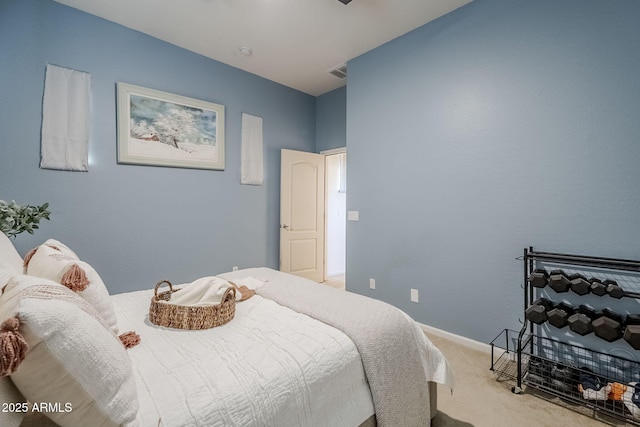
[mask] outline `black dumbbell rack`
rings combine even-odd
[[[541,335],[541,327],[529,321],[525,318],[521,331],[505,330],[491,342],[492,352],[491,370],[497,374],[499,379],[515,380],[516,384],[512,389],[513,393],[521,394],[523,384],[570,403],[570,407],[592,411],[596,411],[640,426],[640,362],[604,352],[590,349],[575,343],[570,343]],[[523,266],[524,311],[530,306],[536,296],[536,288],[530,285],[528,279],[536,266],[542,264],[549,266],[556,264],[608,271],[619,271],[640,273],[640,261],[533,251],[531,247],[524,249]],[[587,389],[581,384],[591,384],[592,380],[599,385]],[[635,382],[639,382],[636,393]],[[498,349],[502,351],[497,358]]]

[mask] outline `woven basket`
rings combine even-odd
[[[186,306],[159,302],[163,301],[169,302],[173,293],[181,291],[178,289],[173,289],[171,282],[164,280],[157,283],[155,287],[154,295],[151,300],[149,311],[149,321],[157,325],[173,328],[195,330],[211,328],[222,325],[230,321],[235,316],[236,300],[236,292],[235,288],[231,287],[226,290],[223,296],[220,304],[209,306]],[[170,290],[158,293],[159,286],[166,283]]]

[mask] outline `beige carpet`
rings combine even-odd
[[[537,390],[524,388],[523,394],[513,394],[510,389],[515,385],[515,381],[504,380],[498,381],[495,374],[489,369],[491,364],[491,355],[454,342],[441,336],[428,333],[429,338],[446,355],[454,374],[456,385],[453,394],[446,386],[438,385],[438,402],[439,412],[433,422],[432,427],[504,427],[519,426],[525,427],[624,426],[631,425],[623,421],[606,416],[584,407],[569,404]],[[345,289],[344,276],[335,276],[327,279],[323,284],[340,289]]]
[[[577,407],[583,414],[536,396],[553,397],[532,389],[525,389],[524,394],[512,394],[511,389],[515,382],[509,381],[497,381],[496,376],[490,369],[492,355],[453,342],[440,336],[427,334],[432,341],[446,355],[454,374],[456,385],[453,395],[446,386],[438,385],[438,401],[439,413],[434,420],[432,427],[497,426],[574,427],[601,426],[605,425],[620,426],[630,425],[625,422],[600,415],[594,415],[593,411],[582,407]]]
[[[337,289],[345,290],[345,275],[340,275],[336,276],[328,277],[325,282],[322,283],[326,285]]]

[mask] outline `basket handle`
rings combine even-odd
[[[161,285],[165,283],[169,285],[169,288],[172,293],[173,291],[173,287],[171,282],[167,280],[164,280],[160,281],[155,285],[154,294],[157,300],[158,292],[158,290]]]
[[[225,292],[223,295],[222,300],[222,302],[226,302],[232,299],[235,300],[236,296],[236,289],[232,286],[230,286]]]

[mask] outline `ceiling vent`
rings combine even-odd
[[[347,68],[346,64],[341,64],[329,70],[329,73],[338,78],[342,80],[346,79],[347,75]]]

